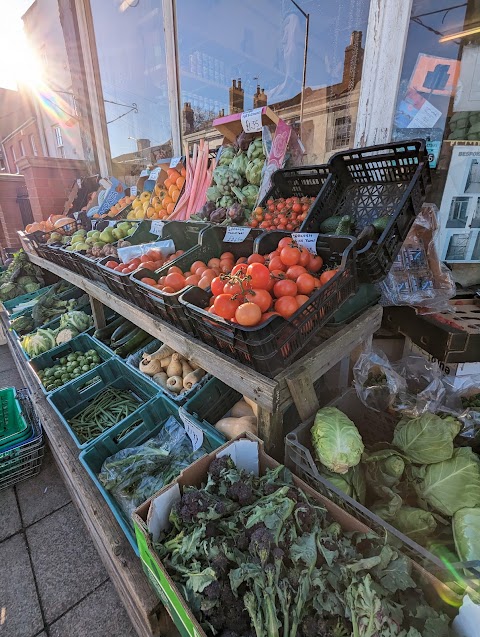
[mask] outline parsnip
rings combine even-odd
[[[173,376],[182,376],[182,366],[179,360],[180,357],[178,353],[174,353],[172,356],[171,361],[167,368],[167,374],[169,378]]]
[[[184,378],[189,374],[193,372],[193,370],[189,363],[184,359],[183,358],[181,362],[182,368],[182,377]]]
[[[177,394],[181,392],[183,388],[182,377],[180,376],[172,376],[168,378],[167,383],[167,389]]]
[[[154,359],[147,361],[144,357],[139,366],[139,370],[144,373],[150,376],[154,376],[156,373],[161,372],[161,367],[160,360]]]
[[[163,388],[165,389],[169,388],[167,386],[167,382],[168,378],[166,373],[164,372],[158,372],[160,373],[156,373],[153,377],[153,381]]]
[[[162,369],[164,369],[168,368],[172,358],[171,354],[170,356],[160,360],[160,362]]]
[[[199,382],[206,373],[204,369],[198,368],[183,378],[183,387],[186,389],[191,389],[192,386]]]
[[[158,359],[160,360],[165,358],[175,353],[174,350],[167,345],[163,345],[157,350],[148,356],[152,359]]]

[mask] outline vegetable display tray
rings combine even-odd
[[[22,414],[21,407],[18,401],[15,388],[11,387],[0,389],[0,452],[15,444],[25,441],[31,435],[31,427]]]
[[[381,281],[388,273],[425,199],[426,190],[430,180],[430,174],[424,139],[405,142],[394,142],[384,145],[352,150],[335,154],[328,162],[330,174],[301,228],[301,232],[319,232],[321,223],[332,216],[350,216],[358,229],[362,229],[381,216],[389,216],[388,223],[378,239],[370,239],[357,253],[359,274],[362,282],[373,283]]]
[[[192,287],[182,294],[180,300],[197,337],[204,342],[242,363],[269,377],[273,377],[288,366],[301,352],[321,328],[356,291],[358,286],[355,263],[355,239],[347,237],[339,237],[327,235],[319,235],[316,246],[318,255],[322,257],[325,265],[337,268],[337,273],[324,285],[312,294],[308,302],[301,307],[288,320],[278,316],[272,316],[260,325],[252,327],[243,327],[229,322],[207,311],[211,295],[211,291],[205,291],[197,287]],[[265,232],[255,241],[255,253],[266,254],[273,251],[282,237],[290,236],[290,232]]]
[[[45,396],[53,390],[47,391],[41,380],[38,377],[38,372],[57,364],[62,357],[66,357],[73,352],[85,352],[89,350],[95,350],[103,362],[111,359],[114,355],[112,351],[106,346],[95,339],[91,338],[88,334],[81,334],[68,342],[60,345],[34,358],[30,359],[30,365],[37,375],[38,381]]]
[[[193,333],[193,328],[185,310],[185,306],[180,301],[180,297],[186,290],[197,289],[189,286],[178,292],[170,293],[165,293],[141,281],[145,276],[158,281],[160,277],[165,276],[172,264],[178,266],[183,272],[188,271],[195,261],[200,260],[206,263],[212,258],[218,258],[223,252],[228,251],[233,253],[235,259],[248,256],[253,253],[255,239],[262,234],[261,230],[251,229],[245,240],[240,243],[223,242],[226,232],[226,228],[217,226],[206,228],[200,232],[198,244],[170,263],[165,265],[154,273],[144,269],[137,270],[131,276],[141,296],[137,296],[137,302],[145,309],[151,313],[189,333]],[[189,226],[190,223],[184,225]]]
[[[64,292],[56,295],[59,300],[65,300],[78,299],[86,293],[79,288],[73,287]],[[34,306],[32,306],[11,314],[9,318],[12,320],[20,316],[31,315]],[[47,291],[54,286],[49,286],[46,288],[42,288],[42,290]]]
[[[84,277],[96,282],[100,283],[104,283],[104,281],[101,270],[99,264],[102,258],[94,259],[86,256],[86,254],[80,252],[76,254],[77,258],[77,272]]]
[[[272,185],[259,206],[264,207],[268,199],[273,199],[293,197],[317,197],[323,186],[326,182],[329,176],[329,172],[328,165],[320,165],[316,166],[304,166],[296,168],[282,169],[275,172],[272,176]]]
[[[212,427],[231,410],[235,403],[242,398],[241,394],[218,379],[214,377],[197,391],[195,395],[190,398],[180,410],[181,417],[200,426],[204,427],[208,426]],[[219,432],[216,433],[223,438]]]
[[[183,405],[213,378],[210,373],[206,373],[199,382],[187,391],[181,394],[175,394],[164,388],[158,386],[160,392],[164,394],[178,405]],[[150,354],[160,348],[162,344],[157,338],[134,353],[128,356],[126,360],[126,364],[134,369],[138,373],[145,375],[139,369],[140,362],[144,353]]]
[[[391,307],[385,308],[383,321],[384,327],[407,336],[418,346],[440,361],[446,363],[458,363],[475,362],[479,361],[480,345],[480,299],[476,298],[469,299],[453,299],[448,302],[455,313],[438,313],[421,316],[417,314],[413,308],[407,307]]]
[[[18,442],[7,449],[0,451],[0,490],[5,489],[19,482],[39,474],[44,454],[44,445],[41,424],[35,411],[29,396],[27,389],[19,389],[17,392],[17,398],[21,409],[22,415],[28,424],[31,433],[30,437],[23,441]]]
[[[23,303],[31,301],[37,298],[47,292],[52,286],[47,286],[42,288],[41,288],[35,292],[19,296],[11,300],[3,302],[3,305],[10,319],[14,318],[20,315],[23,311],[21,310],[13,313],[14,308]]]
[[[139,554],[132,521],[128,518],[111,493],[107,491],[98,478],[103,464],[106,459],[124,449],[141,445],[151,438],[159,434],[166,420],[172,415],[181,424],[177,405],[164,396],[159,396],[151,400],[129,417],[100,436],[86,449],[81,452],[79,457],[81,462],[104,498],[135,552]],[[213,428],[199,426],[205,447],[208,453],[225,443],[224,438]]]
[[[285,465],[319,492],[327,497],[356,518],[362,521],[381,536],[389,535],[393,544],[402,545],[402,550],[429,572],[444,580],[446,574],[449,581],[445,563],[439,558],[375,514],[367,508],[340,490],[319,473],[314,459],[310,433],[314,418],[301,424],[285,438]],[[366,449],[378,443],[391,443],[396,425],[399,418],[385,413],[375,412],[364,405],[357,396],[355,389],[349,389],[344,395],[332,401],[330,405],[336,407],[354,422],[361,435]],[[465,565],[458,564],[450,566],[457,568],[459,573]],[[476,572],[474,577],[480,576]]]
[[[96,401],[107,388],[125,391],[129,393],[134,401],[138,402],[138,407],[144,404],[159,393],[159,388],[144,376],[133,371],[117,358],[112,358],[94,369],[71,381],[47,396],[48,400],[72,437],[78,448],[83,449],[92,443],[98,436],[91,437],[88,441],[82,443],[68,421],[88,406]],[[114,425],[121,423],[123,419]]]

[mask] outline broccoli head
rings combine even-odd
[[[203,591],[203,595],[209,599],[213,600],[217,600],[220,598],[222,591],[221,585],[218,580],[213,582],[205,587]]]
[[[215,479],[219,479],[222,472],[236,468],[234,463],[230,456],[223,456],[213,460],[209,467],[208,472],[211,477]]]
[[[237,481],[229,486],[227,490],[227,497],[236,502],[238,502],[241,507],[246,506],[252,503],[255,499],[251,485],[242,481]]]
[[[249,550],[252,555],[259,558],[262,565],[266,564],[270,555],[270,550],[274,540],[272,533],[262,524],[259,528],[257,528],[251,536],[250,541]]]
[[[215,572],[218,578],[222,576],[222,575],[226,573],[229,567],[229,560],[223,555],[218,555],[212,560],[211,565]]]
[[[297,502],[293,511],[295,520],[300,531],[304,533],[307,533],[311,531],[316,521],[315,510],[312,506],[305,502]]]

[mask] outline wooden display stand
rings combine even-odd
[[[312,348],[309,352],[272,380],[239,363],[113,294],[103,285],[93,282],[30,252],[31,262],[84,290],[90,297],[96,327],[105,325],[104,304],[196,363],[231,387],[255,401],[258,406],[259,437],[264,440],[266,452],[283,462],[284,443],[283,414],[294,402],[302,420],[306,420],[317,411],[319,404],[313,384],[339,362],[349,358],[352,351],[372,336],[381,324],[382,308],[378,306],[369,309],[355,321],[324,342]],[[102,497],[78,460],[78,449],[39,388],[37,379],[24,357],[17,342],[10,333],[8,339],[9,345],[24,382],[31,390],[54,455],[63,477],[79,509],[112,580],[140,637],[150,637],[176,635],[175,629],[143,573],[141,564]],[[7,326],[7,317],[3,313],[2,319]]]

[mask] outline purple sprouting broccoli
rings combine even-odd
[[[227,492],[227,497],[236,502],[238,502],[241,507],[246,506],[250,504],[254,501],[255,497],[254,497],[251,485],[245,482],[239,480],[228,487]]]
[[[206,525],[205,532],[205,538],[210,539],[210,538],[214,538],[219,536],[220,532],[218,525],[214,522],[209,521]]]
[[[210,465],[208,471],[209,475],[214,479],[218,479],[221,477],[221,473],[224,471],[230,470],[235,468],[235,464],[229,455],[214,459]]]
[[[253,556],[259,558],[263,567],[266,564],[270,556],[270,552],[273,542],[273,535],[266,527],[262,525],[251,535],[249,551]]]
[[[219,581],[217,580],[211,583],[203,589],[203,595],[209,599],[214,600],[219,600],[221,596],[222,592],[222,587]]]
[[[211,520],[224,515],[227,511],[226,503],[206,491],[193,488],[187,491],[183,494],[180,505],[175,508],[174,516],[183,524],[190,524],[195,521],[200,514],[210,514]]]
[[[315,514],[315,510],[312,506],[305,502],[297,502],[293,512],[296,523],[299,529],[302,533],[306,533],[310,532],[315,524],[316,518]]]
[[[234,539],[235,545],[236,548],[241,551],[244,552],[247,550],[250,542],[249,538],[245,531],[242,531],[236,535]]]
[[[214,570],[217,577],[220,578],[228,571],[229,567],[229,560],[223,555],[220,554],[214,558],[211,563],[211,566]]]

